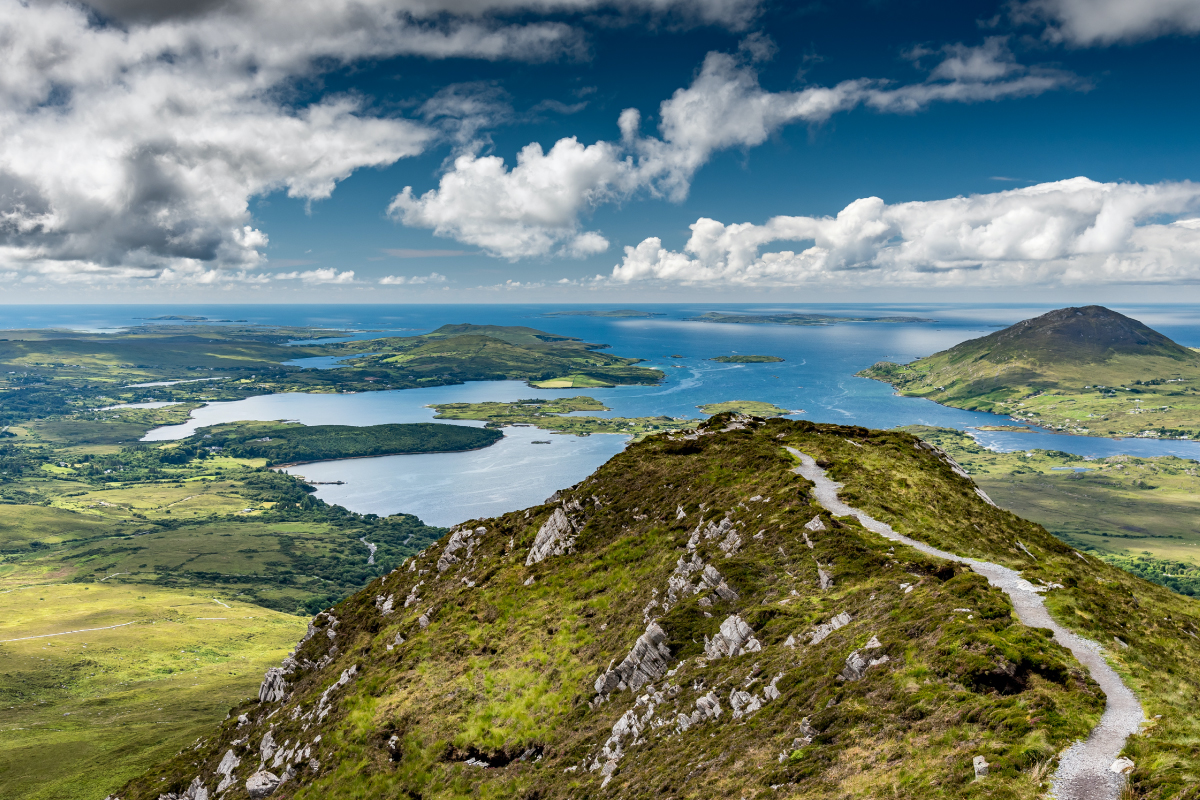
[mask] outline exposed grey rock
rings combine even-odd
[[[731,690],[729,701],[733,711],[733,719],[739,719],[744,716],[748,716],[761,709],[763,703],[757,696],[735,688]]]
[[[208,800],[209,796],[208,790],[198,775],[194,779],[182,796],[181,800]]]
[[[424,629],[428,627],[431,621],[429,614],[432,612],[432,608],[426,612],[422,614],[418,617],[418,623],[421,629]]]
[[[377,595],[375,603],[377,609],[384,615],[390,614],[392,612],[394,603],[394,596],[389,594],[386,598],[382,595]]]
[[[804,528],[810,532],[821,532],[827,530],[819,516],[815,516],[812,520],[805,524]]]
[[[770,683],[765,687],[763,692],[765,700],[770,701],[778,699],[781,695],[781,694],[777,687],[778,682],[783,676],[783,672],[774,677]]]
[[[726,537],[717,546],[726,554],[726,558],[729,558],[736,554],[742,544],[742,540],[739,534],[735,531],[730,531]]]
[[[812,726],[808,717],[804,717],[800,724],[800,732],[803,738],[806,739],[805,744],[811,743],[812,740],[820,733]]]
[[[721,625],[719,632],[710,640],[706,635],[704,650],[707,657],[711,659],[734,656],[749,652],[757,652],[761,650],[761,643],[755,638],[752,629],[739,615],[730,615]]]
[[[842,612],[829,620],[829,622],[816,626],[813,631],[809,633],[809,644],[814,645],[818,644],[835,631],[849,624],[852,620],[851,615],[846,612]]]
[[[288,685],[284,679],[285,671],[279,667],[273,667],[268,669],[260,686],[258,697],[260,703],[273,703],[285,698]]]
[[[1036,561],[1038,560],[1034,555],[1023,543],[1018,540],[1016,543],[1029,557]]]
[[[387,650],[390,651],[394,649],[394,647],[398,646],[402,644],[406,641],[399,632],[397,633],[393,642],[387,645]]]
[[[679,520],[685,519],[687,515],[684,510],[682,505],[678,505],[677,510],[676,519]]]
[[[557,508],[540,528],[524,565],[529,566],[540,562],[551,556],[563,555],[572,551],[577,531],[576,525],[566,513],[565,506]]]
[[[405,600],[404,607],[405,609],[418,602],[419,602],[419,596],[418,592],[421,586],[423,586],[424,581],[421,581],[413,586]]]
[[[876,637],[872,638],[863,649],[854,651],[847,658],[844,667],[837,677],[844,680],[853,681],[862,680],[869,668],[880,664],[887,663],[890,659],[886,654],[876,658],[872,658],[867,655],[867,651],[881,648],[882,646]]]
[[[827,572],[822,568],[818,566],[818,574],[819,588],[822,590],[828,590],[834,586],[834,582],[831,574]]]
[[[1135,769],[1135,762],[1126,757],[1122,757],[1115,760],[1109,768],[1111,772],[1122,775],[1128,775]]]
[[[795,636],[789,635],[788,639],[784,643],[784,647],[790,648],[794,648],[796,644]]]
[[[268,731],[264,736],[260,744],[260,750],[261,758],[263,762],[269,761],[277,749],[277,746],[274,740],[272,731]]]
[[[262,798],[268,796],[277,788],[280,783],[280,778],[272,773],[264,770],[260,770],[252,775],[247,780],[245,786],[247,792],[251,798]]]
[[[650,681],[661,677],[667,670],[670,651],[665,644],[668,634],[655,622],[651,622],[643,635],[639,637],[628,655],[616,668],[607,672],[595,681],[594,687],[597,694],[606,695],[618,689],[627,687],[636,691]]]
[[[714,591],[718,596],[727,601],[734,602],[739,599],[739,594],[727,584],[723,577],[712,565],[707,565],[701,575],[701,583]]]
[[[984,756],[980,755],[973,758],[973,764],[975,779],[977,780],[987,776],[989,769],[989,764]]]
[[[216,773],[223,777],[216,790],[219,795],[235,782],[234,771],[240,764],[240,758],[237,757],[231,748],[225,754],[216,769]]]
[[[975,491],[977,495],[987,503],[993,507],[997,507],[990,497],[979,487],[975,487]]]

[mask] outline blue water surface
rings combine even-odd
[[[898,397],[887,384],[854,377],[856,372],[880,360],[906,362],[1050,310],[1052,306],[972,305],[767,305],[638,305],[662,315],[650,318],[546,317],[543,313],[570,307],[523,305],[354,306],[0,306],[3,328],[67,328],[109,331],[146,321],[135,318],[173,314],[247,320],[262,325],[318,325],[348,331],[347,338],[425,333],[447,323],[522,325],[610,345],[614,354],[642,359],[667,375],[661,385],[581,390],[533,389],[519,382],[488,382],[446,387],[333,395],[282,394],[208,405],[196,411],[190,424],[157,429],[146,438],[157,441],[187,436],[198,426],[243,419],[294,419],[309,424],[368,424],[433,420],[428,404],[591,395],[612,408],[601,415],[699,417],[698,405],[729,400],[758,400],[796,411],[791,418],[881,428],[918,424],[964,429],[1010,423],[1009,418],[944,407],[923,399]],[[555,436],[530,429],[507,429],[503,443],[475,453],[412,455],[306,465],[295,470],[313,480],[346,480],[343,486],[320,486],[319,496],[357,511],[377,513],[410,512],[438,525],[499,513],[538,502],[555,489],[582,479],[624,446],[625,438],[608,434],[589,437]],[[999,450],[1053,449],[1089,457],[1174,455],[1200,459],[1200,442],[1141,439],[1118,440],[1050,433],[970,430],[980,444]],[[763,313],[794,311],[861,316],[919,316],[932,321],[908,324],[865,322],[813,327],[711,324],[686,319],[712,310]],[[1200,308],[1192,306],[1115,307],[1186,345],[1200,347]],[[737,353],[781,356],[782,364],[722,364],[708,359]],[[336,367],[335,359],[322,360],[318,367]],[[552,439],[552,445],[532,445],[533,440]]]

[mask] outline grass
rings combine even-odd
[[[1179,592],[1200,596],[1200,466],[1197,462],[1173,457],[1141,458],[1122,456],[1091,460],[1059,451],[1037,450],[1013,453],[995,453],[977,445],[972,438],[956,430],[913,426],[906,429],[946,449],[999,505],[1023,517],[1038,522],[1072,546]]]
[[[328,668],[296,672],[290,698],[271,708],[248,702],[237,709],[259,722],[241,729],[226,721],[198,750],[160,764],[121,790],[123,799],[138,800],[185,788],[196,775],[211,786],[213,766],[229,748],[252,759],[269,725],[275,740],[311,745],[318,766],[301,763],[279,797],[551,797],[1028,798],[1044,793],[1058,752],[1091,729],[1103,710],[1103,697],[1071,657],[1043,631],[1015,624],[1008,598],[971,572],[893,544],[817,507],[782,446],[796,446],[827,464],[848,500],[917,539],[1020,568],[1029,579],[1061,582],[1048,601],[1058,619],[1102,643],[1118,635],[1131,646],[1113,654],[1114,662],[1140,692],[1149,714],[1163,717],[1130,743],[1138,794],[1157,800],[1173,797],[1200,777],[1194,747],[1200,670],[1196,603],[1074,552],[1040,527],[984,503],[972,486],[907,434],[777,420],[717,435],[730,416],[705,422],[700,436],[659,435],[634,444],[561,498],[579,526],[573,552],[526,567],[530,545],[557,503],[463,525],[484,529],[444,572],[438,569],[446,539],[334,608],[336,635],[316,635],[300,650],[302,659],[335,656]],[[650,615],[667,633],[672,674],[653,680],[654,710],[625,690],[595,704],[592,682],[629,652]],[[668,580],[697,530],[728,515],[742,541],[727,557],[721,539],[694,538],[699,557],[720,571],[739,596],[684,595],[666,609]],[[742,616],[763,646],[761,651],[732,658],[702,659],[704,643],[731,612]],[[624,755],[606,790],[588,766],[630,710],[645,724],[639,743],[623,740]],[[848,654],[875,636],[890,659],[859,683],[837,679]],[[758,692],[772,680],[781,694],[750,716],[733,721],[729,697],[734,689]],[[676,734],[674,720],[712,690],[724,709],[722,717]],[[817,645],[784,646],[844,610],[854,619]],[[988,779],[974,783],[970,760],[981,753],[992,765]],[[381,599],[419,596],[419,601],[384,615]],[[336,676],[353,664],[358,672],[343,688],[326,692]],[[818,732],[810,744],[796,743],[802,718]],[[304,717],[325,696],[330,714],[321,721]],[[835,578],[828,591],[818,588],[817,565]],[[822,520],[824,531],[800,536],[814,515]],[[1039,556],[1035,563],[1013,544],[1016,538]],[[468,758],[491,762],[489,770],[469,765]]]
[[[118,628],[0,643],[0,706],[5,710],[0,723],[0,796],[36,800],[98,800],[156,761],[170,756],[221,721],[232,701],[255,694],[265,668],[278,662],[303,632],[306,623],[300,618],[234,600],[221,605],[199,592],[107,584],[47,584],[0,593],[0,640],[132,623]]]

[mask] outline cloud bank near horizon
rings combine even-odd
[[[778,216],[761,225],[750,223],[728,224],[702,217],[690,226],[693,233],[681,251],[666,249],[657,236],[625,249],[624,257],[606,280],[617,285],[649,281],[690,286],[762,287],[841,286],[997,286],[1025,284],[1075,286],[1094,284],[1200,282],[1200,184],[1186,181],[1154,184],[1100,183],[1081,177],[1023,188],[940,200],[888,204],[876,196],[856,200],[833,217]],[[803,243],[802,248],[766,250],[768,245],[780,242]]]

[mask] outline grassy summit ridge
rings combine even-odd
[[[949,406],[1011,415],[1018,419],[1073,433],[1099,435],[1185,437],[1200,436],[1200,355],[1133,319],[1098,305],[1056,310],[904,365],[881,361],[858,375],[891,383],[904,395],[925,397]]]
[[[1136,797],[1179,798],[1200,780],[1195,703],[1200,700],[1200,643],[1196,603],[1074,552],[1039,526],[983,502],[970,481],[909,434],[781,420],[755,421],[726,414],[709,419],[693,434],[662,434],[632,445],[589,478],[535,508],[463,524],[403,566],[316,618],[276,696],[241,703],[217,730],[116,793],[123,800],[142,800],[203,785],[209,793],[232,771],[224,799],[245,799],[247,778],[261,768],[286,777],[272,798],[483,797],[1030,798],[1044,792],[1058,752],[1091,729],[1103,709],[1103,698],[1072,657],[1042,631],[1016,624],[1007,598],[974,573],[891,543],[816,506],[784,445],[809,453],[843,484],[842,498],[911,537],[1019,569],[1030,581],[1062,584],[1048,593],[1047,604],[1064,624],[1113,648],[1113,663],[1139,693],[1153,723],[1126,748],[1138,765],[1132,778]],[[637,646],[651,683],[621,673],[636,690],[603,678]],[[755,638],[732,656],[715,643],[742,626]],[[980,754],[992,764],[990,776],[974,783],[971,761]],[[857,674],[847,666],[852,653],[869,653],[876,663]]]

